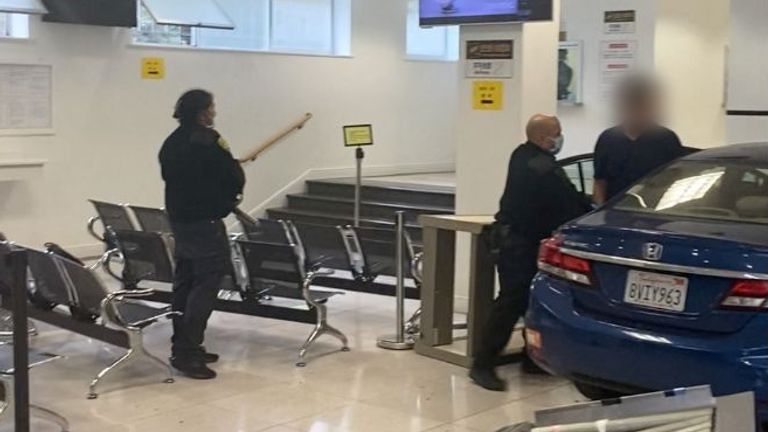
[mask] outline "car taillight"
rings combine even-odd
[[[555,236],[542,241],[539,252],[538,266],[541,271],[561,278],[581,284],[591,286],[592,284],[592,274],[590,261],[563,253],[561,249],[562,241],[562,236]]]
[[[756,280],[743,280],[736,281],[721,304],[724,308],[730,308],[746,310],[764,310],[768,311],[768,281]]]

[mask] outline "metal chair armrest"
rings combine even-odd
[[[111,303],[116,301],[120,301],[125,298],[142,298],[150,296],[155,293],[155,290],[149,289],[142,289],[138,290],[124,290],[115,292],[108,295],[105,300]]]
[[[131,327],[136,328],[140,328],[146,324],[150,324],[151,323],[159,320],[163,318],[174,316],[180,316],[183,314],[178,311],[168,311],[158,315],[136,322],[130,324]]]
[[[424,258],[424,252],[416,253],[411,261],[411,274],[413,278],[418,284],[422,284],[423,272],[422,265]]]
[[[90,235],[96,239],[102,242],[106,242],[105,238],[102,236],[98,235],[95,231],[94,227],[96,222],[101,220],[101,218],[97,216],[95,217],[91,217],[88,221],[87,225],[87,229]]]
[[[324,268],[317,268],[308,273],[307,278],[310,282],[319,277],[330,276],[334,274],[336,272],[332,269]]]
[[[318,302],[313,299],[311,295],[310,289],[313,281],[318,277],[324,276],[328,276],[334,273],[334,271],[329,269],[318,269],[320,270],[312,271],[308,272],[302,284],[302,296],[307,303],[314,308],[320,310],[324,310],[320,308]]]
[[[120,282],[124,282],[123,278],[116,273],[111,267],[112,262],[113,258],[121,256],[121,252],[117,249],[111,249],[105,253],[102,257],[99,262],[99,266],[103,267],[108,274],[115,279]]]

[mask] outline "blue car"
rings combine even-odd
[[[562,227],[556,235],[542,243],[539,259],[540,271],[532,283],[531,303],[526,321],[529,355],[543,368],[556,375],[567,377],[589,398],[602,398],[623,394],[705,384],[710,384],[717,396],[754,390],[760,422],[768,422],[768,144],[748,144],[704,151],[684,157],[656,171],[601,208]]]

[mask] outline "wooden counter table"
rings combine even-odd
[[[495,285],[495,265],[490,251],[484,238],[494,220],[492,216],[447,216],[424,215],[419,218],[423,231],[424,252],[423,273],[423,281],[421,289],[422,312],[421,321],[421,335],[416,344],[416,353],[465,367],[469,367],[483,327],[493,300]],[[456,232],[465,232],[471,234],[469,300],[466,343],[454,339],[454,307]]]

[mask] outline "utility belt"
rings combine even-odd
[[[496,221],[485,229],[482,237],[485,242],[488,249],[496,262],[497,262],[500,254],[502,250],[506,250],[524,248],[535,250],[538,246],[538,241],[527,238],[512,226],[502,222]]]

